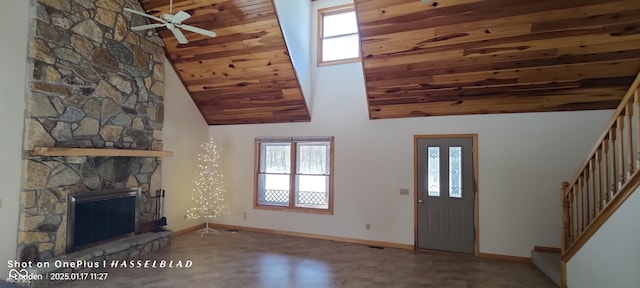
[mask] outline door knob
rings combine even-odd
[[[423,199],[419,199],[418,202],[419,203],[421,204],[425,202],[424,201]]]

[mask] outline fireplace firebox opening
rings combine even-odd
[[[140,209],[140,203],[141,187],[129,188],[106,190],[95,190],[72,193],[68,195],[67,244],[67,253],[69,253],[100,244],[115,239],[131,236],[139,233],[139,222],[138,217]]]

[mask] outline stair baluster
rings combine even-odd
[[[612,180],[611,195],[607,195],[607,199],[606,203],[608,203],[610,199],[610,197],[614,195],[617,191],[618,187],[617,173],[616,156],[616,132],[615,128],[612,127],[609,133],[611,141],[611,160],[612,176],[611,174]]]
[[[597,172],[596,170],[596,177],[593,178],[598,180],[597,181],[597,188],[594,194],[594,207],[595,213],[593,213],[597,216],[601,210],[601,204],[600,206],[602,195],[602,190],[603,192],[602,185],[603,179],[602,170],[602,152],[601,147],[603,146],[601,146],[596,150],[595,159]]]
[[[633,124],[632,126],[633,121],[632,116],[633,118],[633,101],[630,101],[627,105],[625,110],[625,114],[627,122],[627,138],[626,136],[628,153],[627,154],[627,179],[633,175],[634,171],[634,159],[633,154],[634,156],[633,149]]]
[[[603,195],[601,195],[601,198],[599,202],[599,210],[602,210],[606,201],[608,201],[608,198],[610,186],[610,179],[609,162],[610,164],[609,157],[609,136],[605,138],[604,137],[602,148],[603,146],[604,162],[604,188]]]
[[[639,89],[634,92],[634,94],[633,101],[637,111],[640,113],[640,89]],[[636,166],[639,170],[640,168],[640,141],[636,141],[637,145],[636,150],[637,154],[636,161]],[[636,132],[640,131],[640,116],[639,114],[636,118],[637,122]],[[636,135],[640,136],[640,133]]]
[[[620,189],[624,184],[626,180],[625,167],[625,160],[624,153],[625,155],[624,146],[624,116],[620,115],[617,119],[616,124],[618,131],[618,136],[619,138],[617,142],[618,146],[618,174],[618,189]]]

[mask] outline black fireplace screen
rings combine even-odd
[[[123,236],[132,235],[137,231],[138,224],[137,217],[137,200],[140,194],[140,188],[126,188],[126,189],[91,191],[69,194],[68,215],[67,254],[106,240]]]

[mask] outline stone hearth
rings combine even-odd
[[[24,146],[25,152],[17,257],[20,261],[42,261],[62,256],[66,249],[66,227],[67,195],[72,192],[129,187],[142,188],[140,219],[141,223],[152,221],[155,211],[154,202],[149,198],[150,192],[161,188],[161,158],[140,157],[34,157],[28,152],[36,147],[111,148],[150,150],[161,150],[164,115],[163,99],[164,95],[163,43],[157,35],[130,31],[128,27],[147,23],[142,17],[132,16],[123,11],[124,7],[140,10],[140,4],[133,0],[73,0],[69,1],[49,0],[33,0],[28,59],[29,68]]]
[[[121,262],[122,260],[135,259],[139,256],[154,250],[162,248],[170,245],[172,231],[166,231],[157,233],[146,233],[114,241],[79,251],[46,260],[48,264],[42,268],[33,267],[29,267],[28,272],[33,275],[42,275],[43,279],[39,280],[29,281],[21,285],[33,288],[55,287],[59,285],[60,281],[53,281],[44,277],[44,275],[51,275],[51,272],[102,272],[111,267],[113,261]],[[56,267],[56,262],[65,263],[77,263],[78,259],[83,263],[98,263],[86,267],[79,265],[73,268]]]

